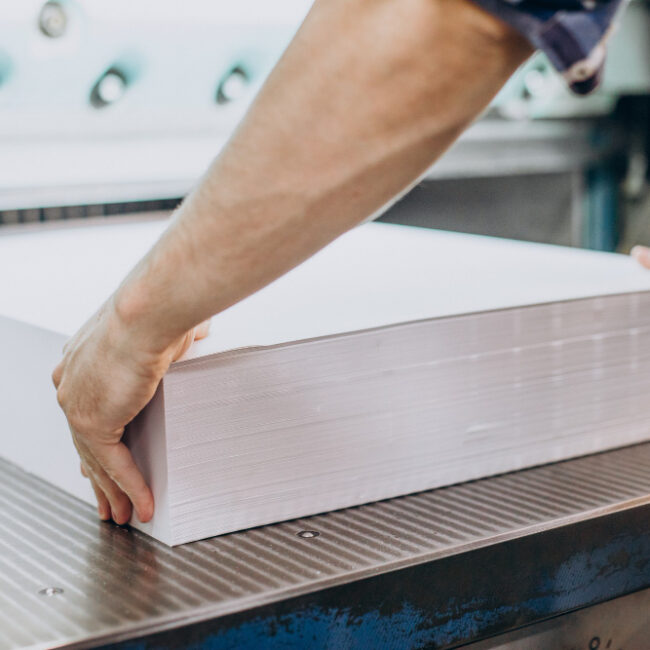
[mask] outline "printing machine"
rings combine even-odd
[[[413,648],[643,650],[650,642],[650,442],[584,458],[224,536],[171,549],[138,532],[98,521],[93,509],[0,459],[0,648],[80,647],[165,648]],[[0,223],[0,236],[25,223],[169,209],[186,193],[224,142],[308,9],[310,0],[243,0],[218,6],[199,0],[144,2],[85,0],[0,0]],[[646,173],[648,121],[639,118],[650,90],[650,10],[639,0],[631,3],[613,45],[603,88],[589,99],[571,98],[543,57],[535,57],[512,79],[488,112],[428,174],[427,188],[396,207],[386,219],[432,226],[441,203],[422,198],[428,190],[460,201],[447,184],[486,188],[487,196],[511,195],[518,183],[543,183],[550,202],[553,187],[569,188],[563,243],[612,249],[616,242],[617,187],[624,173],[627,187],[640,191]],[[488,215],[491,205],[478,201]]]

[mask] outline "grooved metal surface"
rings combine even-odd
[[[342,511],[242,532],[170,549],[140,533],[99,522],[91,508],[0,459],[0,648],[89,645],[129,638],[227,614],[370,576],[650,502],[650,442],[624,449]],[[318,535],[298,535],[302,531],[315,531]]]

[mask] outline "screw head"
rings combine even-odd
[[[43,596],[50,597],[63,594],[64,590],[62,588],[54,587],[46,587],[48,588],[41,589],[38,593]]]
[[[309,539],[314,538],[319,536],[321,534],[317,531],[309,530],[305,530],[297,533],[297,536],[304,539]]]
[[[51,38],[59,38],[65,33],[68,21],[64,7],[59,2],[53,1],[49,1],[44,4],[39,15],[38,24],[40,31],[45,35]]]
[[[115,72],[108,72],[100,81],[97,87],[97,93],[102,102],[108,104],[116,102],[123,96],[126,87],[126,83],[123,77]]]
[[[241,66],[237,66],[229,71],[219,84],[216,96],[216,102],[221,105],[227,104],[238,100],[245,94],[249,81],[249,77],[246,71]]]
[[[126,92],[128,83],[126,76],[122,71],[116,68],[110,68],[100,77],[91,91],[90,98],[90,103],[96,108],[101,108],[115,103],[121,99]]]

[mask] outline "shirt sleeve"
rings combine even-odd
[[[536,49],[542,50],[565,79],[573,91],[579,94],[587,94],[596,88],[600,82],[606,55],[606,44],[619,12],[629,0],[473,0],[476,4],[508,23],[524,35]]]

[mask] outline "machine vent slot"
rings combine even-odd
[[[182,198],[169,199],[84,205],[60,206],[12,210],[0,211],[0,225],[19,224],[65,220],[139,213],[166,211],[171,211],[177,207]]]

